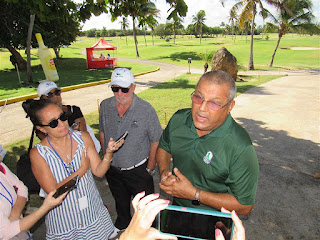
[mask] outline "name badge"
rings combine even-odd
[[[88,206],[88,201],[86,196],[82,196],[84,197],[79,198],[79,204],[80,210],[83,210],[87,208]]]

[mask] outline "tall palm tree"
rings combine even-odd
[[[156,26],[158,25],[158,21],[153,17],[155,16],[149,15],[146,20],[146,23],[151,30],[152,36],[152,42],[154,46],[154,31]]]
[[[122,19],[121,23],[120,21],[121,25],[121,28],[123,31],[125,35],[126,39],[126,45],[128,45],[127,38],[126,30],[128,29],[129,25],[127,18],[123,16]]]
[[[206,20],[205,16],[205,12],[204,10],[200,10],[197,14],[192,16],[193,19],[192,22],[193,23],[195,24],[197,31],[200,37],[200,43],[201,45],[202,33],[202,25],[203,25],[205,20]]]
[[[172,29],[174,37],[173,36],[174,42],[175,45],[176,34],[177,30],[183,29],[183,19],[180,17],[173,17],[173,22],[167,25]]]
[[[262,12],[263,14],[265,10],[262,3],[262,0],[239,0],[232,8],[231,10],[235,10],[237,12],[241,10],[240,14],[239,15],[239,25],[243,30],[246,20],[250,20],[251,22],[251,30],[250,49],[250,55],[248,67],[248,70],[254,70],[253,57],[253,39],[255,24],[255,19],[257,12]],[[276,5],[276,0],[263,0],[265,1],[272,6]],[[224,0],[220,0],[220,2],[224,2]]]
[[[235,27],[237,20],[237,16],[238,18],[236,11],[233,9],[231,9],[229,15],[229,21],[231,25],[232,31],[234,36],[232,36],[232,38],[234,37],[234,42],[236,38],[235,34],[235,31],[236,27]]]
[[[306,32],[313,33],[318,32],[319,30],[316,25],[311,22],[314,18],[314,16],[311,12],[312,6],[312,2],[308,0],[278,0],[277,3],[278,17],[274,17],[273,15],[270,15],[274,23],[267,23],[266,27],[266,31],[271,30],[278,30],[278,40],[270,62],[268,67],[272,67],[275,55],[280,43],[281,38],[289,31],[300,32],[303,28]]]
[[[139,23],[139,27],[142,27],[145,31],[144,37],[146,34],[146,29],[148,25],[148,21],[150,24],[155,21],[155,17],[158,17],[160,11],[158,10],[153,2],[148,2],[148,4],[143,5],[140,10],[141,11],[141,15],[138,17]],[[146,37],[145,39],[145,46],[146,44]]]

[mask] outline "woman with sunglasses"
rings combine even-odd
[[[124,139],[117,144],[111,137],[107,146],[103,160],[101,160],[95,149],[93,142],[90,136],[87,132],[69,131],[69,127],[67,122],[68,116],[58,105],[50,101],[44,99],[42,100],[35,100],[30,103],[28,114],[34,126],[47,136],[30,151],[30,155],[33,173],[41,187],[41,193],[45,195],[53,190],[58,188],[71,179],[78,175],[80,178],[76,189],[71,191],[66,197],[62,204],[49,212],[46,216],[46,226],[47,230],[46,235],[46,239],[106,239],[115,237],[117,233],[106,208],[103,203],[94,181],[92,173],[98,177],[103,177],[109,168],[112,160],[113,152],[123,145]]]
[[[68,123],[70,127],[75,130],[83,131],[87,130],[86,126],[86,122],[80,108],[78,106],[72,105],[62,105],[61,89],[57,87],[57,86],[54,82],[50,81],[42,81],[38,86],[37,91],[40,98],[41,99],[47,99],[55,103],[60,106],[63,110],[64,112],[68,112],[69,114]],[[42,140],[45,136],[40,133],[38,137]]]

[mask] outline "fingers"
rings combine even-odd
[[[159,193],[154,193],[156,194],[151,194],[146,196],[146,197],[143,198],[138,202],[137,209],[140,210],[146,206],[147,204],[156,199],[159,198]]]
[[[109,143],[108,141],[108,146],[106,150],[106,152],[108,152],[112,153],[116,151],[123,145],[124,141],[124,139],[120,140],[119,142],[115,142],[112,137],[111,139],[110,137]]]
[[[162,233],[157,230],[153,228],[150,228],[149,235],[150,239],[155,239],[159,240],[157,239],[173,240],[177,240],[177,237],[172,235]]]
[[[218,240],[225,240],[225,239],[220,229],[215,229],[215,239]]]
[[[232,213],[223,207],[221,208],[221,212],[226,213]]]
[[[236,236],[236,239],[239,240],[245,240],[245,230],[243,226],[242,222],[234,210],[233,212],[232,210],[231,215],[232,219],[234,223],[234,234],[232,235]]]
[[[170,201],[169,200],[161,199],[156,199],[146,204],[147,205],[143,208],[145,209],[139,210],[143,212],[143,220],[141,225],[146,229],[151,227],[152,224],[155,218],[160,211],[165,209],[168,205]]]
[[[132,205],[134,209],[135,213],[136,212],[138,208],[138,204],[141,198],[145,196],[145,191],[144,191],[140,193],[139,193],[134,197],[132,201]]]
[[[178,169],[179,168],[174,168],[174,172],[178,179],[182,180],[186,178],[185,177]]]

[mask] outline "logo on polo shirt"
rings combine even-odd
[[[208,151],[206,155],[206,156],[203,157],[203,161],[207,164],[209,164],[211,161],[213,157],[213,153],[210,151]]]

